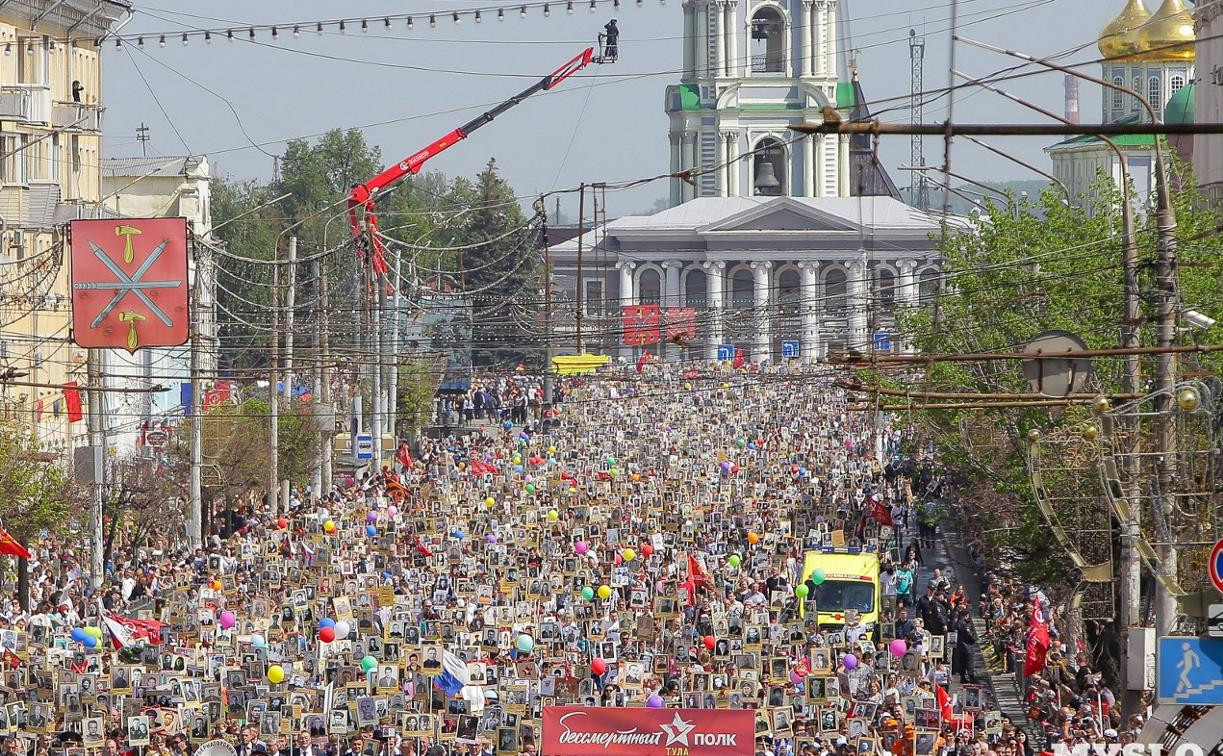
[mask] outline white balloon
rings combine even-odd
[[[345,621],[338,621],[335,626],[334,629],[337,640],[342,640],[348,637],[351,631],[351,626]]]
[[[266,645],[266,641],[263,635],[259,634],[256,634],[251,637],[251,645],[255,648],[262,648]]]

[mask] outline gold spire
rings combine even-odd
[[[1163,3],[1138,32],[1139,59],[1151,61],[1172,61],[1183,60],[1192,61],[1195,56],[1195,36],[1193,15],[1184,0],[1164,0]]]
[[[1106,25],[1101,31],[1098,38],[1098,47],[1105,58],[1125,58],[1139,53],[1138,34],[1152,16],[1141,0],[1128,0],[1127,4],[1120,14]]]

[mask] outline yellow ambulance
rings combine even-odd
[[[814,597],[818,613],[818,624],[822,627],[844,625],[846,609],[858,611],[861,625],[872,629],[878,624],[882,588],[880,576],[880,562],[876,553],[855,548],[828,548],[805,552],[801,581],[805,584],[817,568],[823,572],[824,581],[814,589]]]

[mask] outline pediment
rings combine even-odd
[[[851,232],[859,230],[857,225],[843,218],[821,211],[789,198],[781,197],[736,214],[702,228],[701,232],[745,232],[749,231],[778,232]]]

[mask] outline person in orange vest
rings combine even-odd
[[[913,724],[909,723],[904,725],[902,733],[895,738],[889,750],[893,756],[915,756],[914,751],[914,745],[915,729]]]

